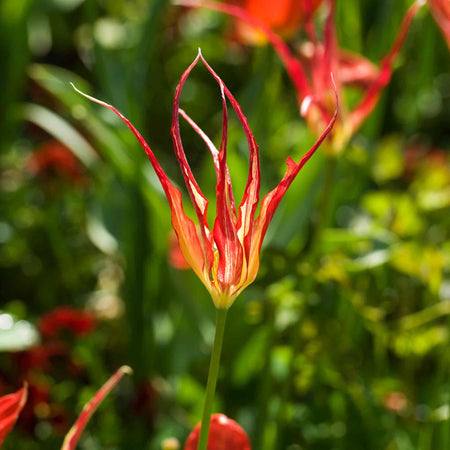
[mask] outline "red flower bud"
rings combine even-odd
[[[251,450],[250,442],[246,433],[238,423],[222,414],[212,414],[211,419],[208,443],[208,450]],[[184,450],[197,450],[199,438],[201,423],[199,423],[190,434],[185,445]]]

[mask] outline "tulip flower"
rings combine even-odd
[[[210,433],[208,441],[208,450],[251,450],[250,442],[246,433],[238,423],[222,414],[214,414],[211,418],[211,424]],[[201,424],[199,423],[190,434],[185,445],[184,450],[197,450]]]
[[[250,10],[232,4],[207,0],[174,0],[177,4],[185,6],[204,7],[231,15],[262,33],[272,45],[282,61],[296,90],[299,109],[311,129],[316,135],[320,135],[324,127],[330,120],[334,112],[334,88],[329,73],[335,74],[340,99],[344,98],[342,92],[343,86],[355,86],[361,88],[362,96],[358,104],[352,110],[345,104],[340,110],[338,121],[332,133],[329,148],[333,154],[339,153],[373,110],[377,103],[383,89],[390,81],[394,63],[404,41],[413,18],[424,3],[423,0],[416,1],[407,12],[400,27],[392,48],[382,60],[379,68],[363,57],[339,48],[336,36],[335,21],[335,0],[324,1],[328,9],[326,20],[322,30],[318,34],[315,26],[314,13],[315,2],[308,0],[299,1],[309,13],[304,15],[304,27],[307,38],[299,48],[298,52],[294,51],[285,43],[264,18],[252,15]],[[317,36],[322,35],[322,40]]]
[[[428,0],[428,4],[432,14],[434,18],[441,30],[443,34],[447,44],[450,50],[450,4],[449,0]]]
[[[115,112],[127,125],[136,137],[146,153],[164,189],[172,213],[172,225],[177,235],[179,244],[184,258],[203,283],[210,294],[217,309],[228,309],[241,291],[256,279],[259,263],[259,255],[264,236],[277,207],[286,191],[300,170],[320,145],[332,128],[337,114],[337,109],[320,137],[308,152],[296,163],[289,157],[287,161],[287,170],[279,185],[262,199],[259,216],[255,217],[259,200],[260,172],[258,147],[241,108],[234,97],[217,74],[212,69],[199,51],[196,58],[183,74],[175,92],[171,132],[176,156],[180,165],[189,195],[198,219],[198,228],[184,212],[181,193],[167,177],[150,147],[133,125],[113,106],[78,91],[87,98]],[[200,59],[219,85],[222,99],[223,115],[222,138],[219,150],[202,130],[180,107],[180,96],[187,78]],[[182,116],[193,129],[204,141],[212,155],[217,181],[216,187],[217,201],[216,216],[212,230],[208,223],[207,216],[208,201],[196,181],[186,158],[180,134],[179,116]],[[246,135],[250,154],[249,173],[243,197],[239,205],[235,204],[229,172],[226,162],[228,117],[227,108],[227,98],[237,115]]]
[[[146,153],[164,190],[171,210],[172,222],[184,258],[208,290],[217,309],[216,329],[209,371],[199,442],[199,450],[206,450],[213,401],[218,374],[227,311],[241,291],[256,279],[262,242],[270,222],[284,194],[300,170],[313,154],[331,130],[337,116],[337,107],[327,126],[311,149],[296,164],[291,158],[287,158],[287,170],[279,185],[266,195],[261,202],[259,214],[256,218],[256,210],[259,202],[260,174],[258,147],[239,104],[220,78],[210,66],[200,52],[183,74],[175,92],[171,132],[175,151],[198,222],[198,227],[184,212],[181,193],[167,177],[150,147],[133,125],[113,106],[78,91],[87,98],[113,111],[123,120],[136,137]],[[223,114],[221,143],[219,150],[204,132],[180,107],[180,96],[187,78],[200,59],[220,87]],[[216,216],[212,230],[208,223],[207,216],[208,201],[196,181],[188,163],[181,140],[179,119],[180,115],[203,140],[211,153],[217,178],[216,191],[217,199]],[[235,204],[228,166],[226,162],[228,120],[227,99],[231,104],[244,130],[249,148],[249,173],[242,200],[239,204]]]
[[[17,420],[18,417],[26,402],[27,396],[27,385],[25,384],[21,389],[14,393],[0,397],[0,447],[1,447],[5,438],[12,429]]]

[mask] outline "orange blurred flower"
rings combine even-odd
[[[404,393],[396,391],[394,391],[387,394],[384,399],[384,404],[385,408],[389,410],[394,412],[399,413],[405,410],[407,406],[408,401]]]
[[[68,331],[74,335],[79,336],[87,334],[94,330],[96,326],[96,320],[90,313],[67,306],[62,306],[53,310],[40,318],[38,323],[41,334],[46,338],[54,338],[61,332]]]
[[[238,5],[250,14],[284,37],[290,37],[298,30],[305,17],[311,14],[319,5],[324,0],[314,0],[310,2],[304,2],[296,0],[235,0],[227,3]],[[239,39],[247,43],[259,43],[267,41],[264,34],[260,32],[240,21],[236,23],[237,35]]]

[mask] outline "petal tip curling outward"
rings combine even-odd
[[[0,447],[1,447],[5,438],[12,429],[17,421],[18,417],[26,402],[28,393],[28,384],[25,382],[22,388],[17,391],[17,392],[0,397]]]
[[[108,381],[100,388],[94,396],[84,407],[77,420],[66,436],[63,443],[61,450],[75,450],[80,437],[92,415],[103,400],[116,385],[125,374],[131,375],[133,371],[130,367],[125,365],[119,368],[114,375],[110,377]]]
[[[172,218],[172,224],[179,240],[181,249],[186,260],[205,285],[209,282],[204,270],[205,264],[205,244],[201,242],[199,237],[195,226],[191,219],[186,215],[183,208],[181,192],[173,185],[163,170],[150,147],[138,131],[127,118],[111,105],[84,93],[78,89],[71,83],[72,87],[79,93],[91,101],[107,108],[119,116],[135,136],[147,155],[163,188],[170,206]],[[201,52],[194,62],[191,66],[199,59]]]

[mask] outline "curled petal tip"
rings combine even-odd
[[[74,90],[78,93],[91,101],[100,105],[108,108],[114,110],[108,103],[102,101],[83,92],[79,89],[71,82],[70,83],[70,84]]]
[[[133,374],[133,370],[130,366],[126,365],[119,367],[119,371],[123,373],[128,375],[132,375]]]

